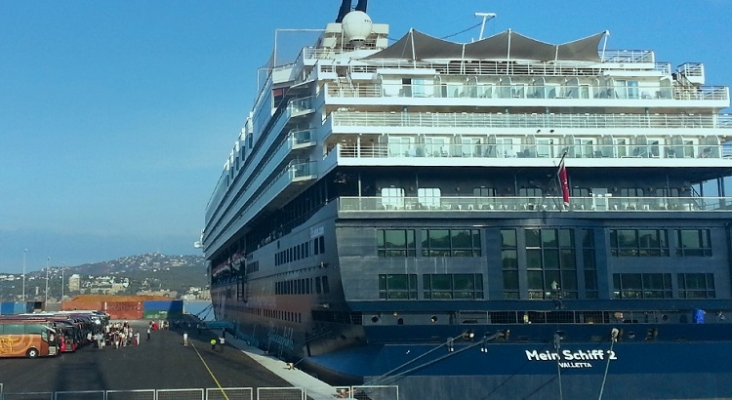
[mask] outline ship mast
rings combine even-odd
[[[479,38],[478,40],[482,40],[483,39],[484,29],[487,21],[497,16],[498,15],[494,13],[476,12],[475,15],[477,17],[481,17],[483,18],[482,22],[481,27]]]

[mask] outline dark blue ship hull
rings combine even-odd
[[[558,350],[550,343],[460,343],[450,347],[441,345],[373,345],[307,358],[307,365],[322,374],[331,374],[330,378],[362,379],[365,385],[399,385],[400,399],[583,399],[599,398],[601,394],[603,399],[713,399],[732,398],[732,341],[686,342],[621,342],[614,343],[606,342],[561,344]]]

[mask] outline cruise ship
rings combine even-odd
[[[725,195],[725,180],[732,172],[732,153],[725,145],[732,135],[732,117],[721,112],[730,105],[729,87],[706,85],[704,63],[670,64],[651,50],[612,50],[606,30],[563,44],[552,44],[508,30],[464,44],[440,39],[413,29],[394,41],[386,24],[373,23],[362,0],[353,12],[345,0],[337,18],[311,37],[294,58],[275,53],[262,71],[255,103],[228,157],[206,210],[202,239],[217,319],[232,322],[239,337],[332,384],[398,387],[399,399],[695,399],[732,397],[732,198]]]

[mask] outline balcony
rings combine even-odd
[[[339,157],[368,159],[379,158],[457,158],[470,159],[521,158],[560,158],[567,151],[566,158],[597,159],[597,162],[586,162],[587,166],[593,166],[606,159],[723,159],[732,161],[732,150],[728,146],[715,144],[671,145],[649,144],[639,144],[633,145],[623,144],[601,145],[589,143],[573,144],[540,144],[541,139],[537,139],[538,144],[520,144],[517,138],[515,143],[507,144],[427,144],[400,143],[386,144],[371,144],[358,146],[341,143],[336,147]],[[555,139],[558,143],[562,138]]]
[[[505,85],[481,82],[456,86],[429,82],[421,85],[358,83],[360,84],[347,84],[329,83],[326,88],[328,96],[334,98],[417,98],[440,99],[444,100],[467,98],[488,100],[492,99],[569,100],[573,99],[591,101],[585,106],[591,106],[593,100],[610,100],[625,103],[622,105],[631,105],[628,101],[680,100],[701,101],[729,101],[729,92],[726,86],[702,86],[698,88],[664,87],[653,85],[626,87],[608,87],[604,85],[576,85],[572,86],[519,84]]]
[[[460,113],[424,112],[369,112],[335,111],[330,114],[333,127],[370,127],[382,129],[388,127],[433,128],[539,128],[550,127],[554,129],[617,129],[625,128],[640,129],[715,129],[719,128],[732,129],[732,115],[704,114],[706,115],[660,114],[647,115],[633,114],[548,114]]]
[[[619,197],[600,196],[596,197],[571,197],[569,207],[565,207],[561,197],[389,197],[340,197],[338,201],[338,209],[340,213],[362,212],[459,212],[463,213],[527,212],[646,212],[672,213],[685,212],[732,212],[732,197]]]

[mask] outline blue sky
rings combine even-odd
[[[341,0],[196,1],[0,0],[0,247],[0,272],[21,272],[25,248],[27,271],[44,268],[48,257],[52,266],[74,265],[141,253],[200,254],[192,245],[203,225],[204,210],[223,164],[251,108],[256,89],[256,69],[269,59],[276,28],[323,28],[336,17]],[[391,38],[398,39],[411,27],[437,37],[449,36],[481,22],[473,14],[479,11],[499,14],[486,26],[486,36],[511,28],[528,36],[550,43],[563,43],[609,29],[608,49],[652,49],[659,60],[671,62],[673,66],[686,62],[705,62],[708,85],[732,86],[732,55],[728,43],[732,35],[732,0],[661,1],[655,0],[606,2],[530,0],[471,1],[401,0],[371,0],[368,11],[374,22],[391,24]],[[479,27],[450,38],[458,42],[478,37]]]

